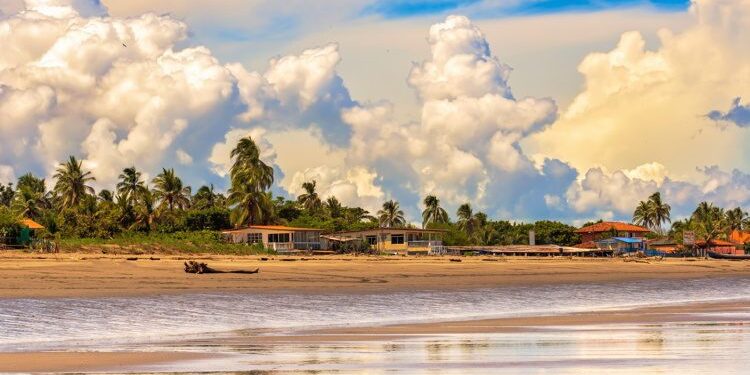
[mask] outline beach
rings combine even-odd
[[[489,373],[505,369],[515,373],[536,373],[539,368],[556,368],[559,373],[614,371],[646,373],[685,367],[684,373],[696,373],[724,362],[728,373],[735,372],[730,354],[739,343],[750,342],[750,263],[712,260],[652,259],[641,262],[591,258],[505,258],[461,257],[458,263],[446,257],[265,256],[233,257],[212,255],[192,258],[224,271],[260,269],[260,274],[185,274],[181,265],[188,257],[156,255],[123,256],[82,254],[49,255],[2,253],[0,263],[5,281],[0,287],[0,323],[6,328],[0,335],[0,372],[98,372],[267,371],[272,374],[316,371],[339,373]],[[695,349],[708,354],[694,359]]]
[[[130,296],[206,292],[242,292],[265,293],[284,292],[307,293],[338,292],[342,293],[407,291],[414,290],[458,290],[519,285],[535,285],[595,282],[622,282],[647,279],[657,280],[714,277],[750,277],[750,263],[695,259],[674,259],[652,260],[642,263],[606,258],[517,258],[461,257],[459,262],[452,262],[450,257],[302,256],[190,256],[139,255],[135,261],[133,255],[112,256],[80,253],[76,254],[42,255],[9,252],[0,254],[0,271],[4,279],[0,287],[0,298]],[[253,270],[260,267],[260,273],[255,275],[220,274],[198,275],[183,273],[183,262],[189,259],[204,262],[220,270]]]

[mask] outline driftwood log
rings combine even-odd
[[[251,271],[249,270],[244,270],[224,271],[215,269],[210,267],[205,263],[200,263],[193,261],[184,262],[184,269],[186,273],[201,274],[225,273],[246,274],[254,274],[259,273],[259,268]]]

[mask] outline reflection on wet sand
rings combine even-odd
[[[478,334],[419,335],[393,340],[282,343],[270,342],[259,345],[230,344],[208,348],[183,346],[181,350],[208,350],[231,355],[227,357],[175,364],[140,368],[141,371],[257,371],[270,374],[305,373],[348,373],[362,374],[383,373],[436,374],[493,373],[501,371],[523,374],[548,372],[564,374],[598,373],[619,374],[660,374],[665,373],[698,374],[716,373],[717,368],[724,374],[746,374],[746,364],[737,358],[750,351],[750,330],[747,325],[732,322],[712,323],[682,323],[658,324],[610,324],[591,326],[537,329],[521,332]]]

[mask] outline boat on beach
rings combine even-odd
[[[741,255],[725,254],[719,253],[712,251],[708,251],[708,255],[710,258],[717,259],[739,260],[750,260],[750,255]]]

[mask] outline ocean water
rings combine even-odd
[[[486,288],[469,291],[436,291],[371,294],[199,294],[141,297],[89,298],[0,299],[0,351],[66,350],[97,349],[174,340],[245,329],[285,331],[304,328],[384,324],[531,315],[614,309],[667,304],[734,299],[750,299],[750,278],[712,278],[708,279],[642,281],[619,283],[566,284],[525,287]]]

